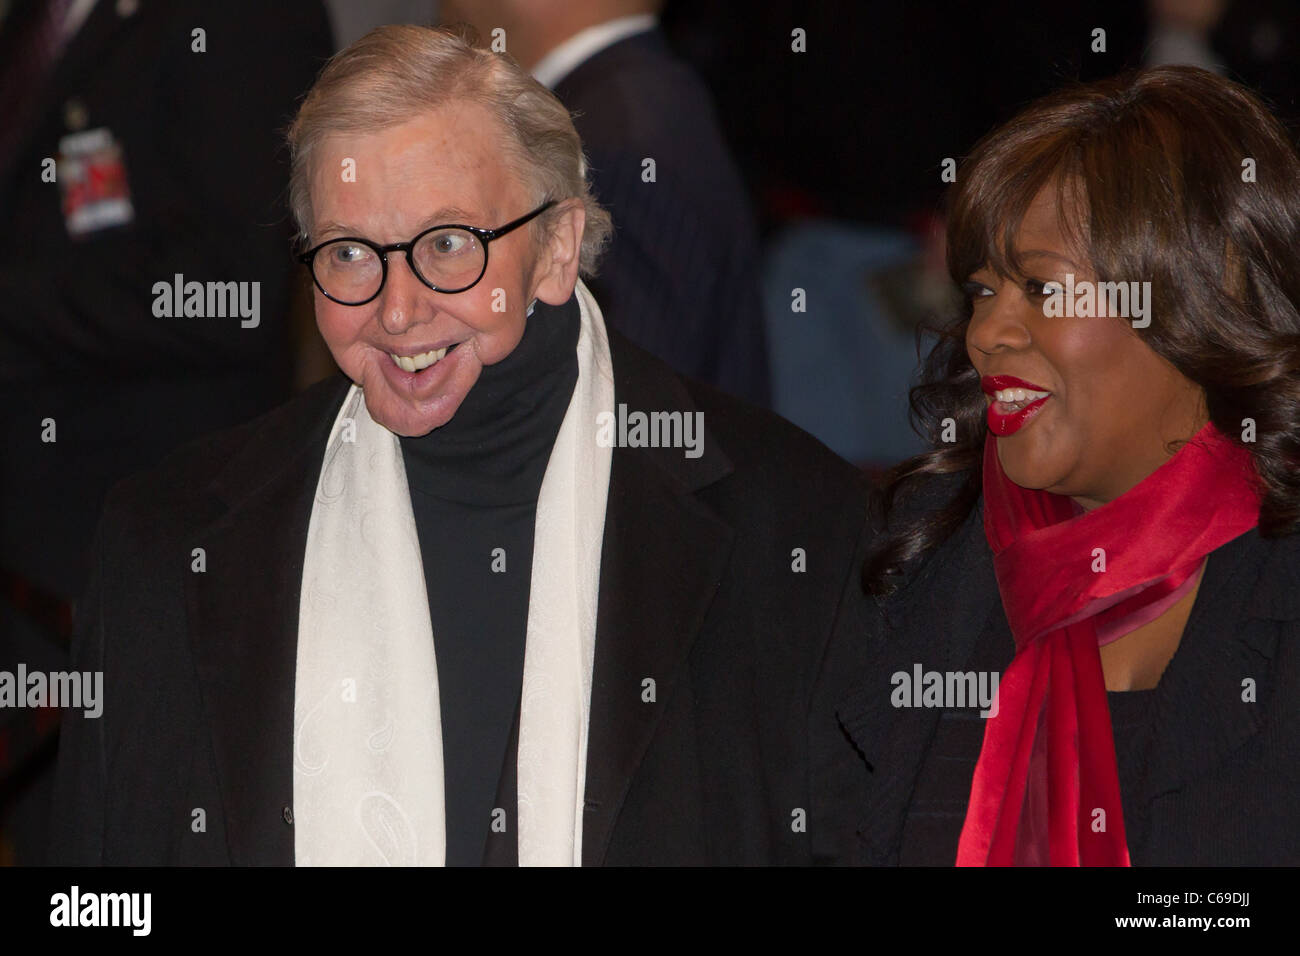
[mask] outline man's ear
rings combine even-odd
[[[568,199],[561,203],[552,214],[551,230],[548,238],[541,248],[534,273],[535,282],[532,296],[551,305],[563,305],[572,295],[578,278],[581,246],[585,223],[585,211],[580,199]]]

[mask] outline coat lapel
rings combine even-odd
[[[1181,643],[1159,683],[1146,785],[1148,798],[1178,790],[1211,770],[1258,732],[1271,709],[1269,671],[1277,652],[1276,629],[1266,622],[1293,622],[1300,618],[1300,535],[1270,541],[1251,531],[1210,554],[1204,577]],[[1245,679],[1254,681],[1255,701],[1243,700]]]
[[[292,817],[292,739],[299,597],[308,525],[326,439],[349,382],[338,375],[271,416],[211,482],[207,491],[215,505],[214,518],[195,529],[190,546],[205,550],[206,571],[188,576],[186,599],[189,626],[204,709],[211,732],[232,865],[294,865]]]
[[[723,576],[735,538],[732,528],[693,494],[732,472],[731,464],[706,429],[702,456],[687,460],[681,448],[614,448],[604,532],[587,758],[582,857],[585,866],[602,864],[627,791],[650,743],[667,700],[678,688],[684,663]],[[633,410],[695,412],[695,404],[677,379],[628,349],[623,339],[611,331],[610,340],[615,367],[616,401]],[[643,680],[655,681],[655,704],[643,701]]]
[[[864,841],[868,864],[894,863],[908,802],[927,747],[941,715],[941,708],[895,708],[891,701],[891,675],[899,671],[910,673],[918,662],[927,670],[963,670],[999,601],[991,554],[984,540],[981,506],[977,505],[961,528],[925,564],[905,570],[901,589],[880,602],[880,629],[871,635],[863,670],[864,678],[836,710],[843,729],[865,762],[872,778],[859,817],[858,835]]]

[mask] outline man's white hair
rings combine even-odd
[[[287,134],[291,153],[290,204],[304,246],[311,243],[312,210],[310,189],[314,154],[323,138],[340,133],[370,133],[396,126],[455,100],[478,102],[499,119],[506,133],[506,162],[533,195],[534,206],[549,200],[579,199],[586,213],[579,263],[581,274],[592,276],[613,229],[610,216],[593,198],[587,179],[587,164],[568,110],[552,93],[509,58],[474,45],[464,36],[451,30],[409,25],[389,25],[377,28],[331,58],[306,97]],[[545,231],[557,211],[553,207],[536,220]]]

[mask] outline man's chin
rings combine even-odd
[[[374,420],[398,436],[416,438],[421,437],[444,425],[452,419],[478,379],[477,369],[467,375],[468,369],[456,369],[460,373],[443,380],[435,394],[422,399],[395,389],[382,373],[367,376],[368,382],[363,386],[368,410]]]
[[[406,409],[396,410],[390,413],[381,412],[374,416],[377,422],[401,437],[415,438],[422,437],[450,421],[459,405],[458,401],[455,407],[441,407],[431,411],[426,410]]]
[[[367,409],[374,420],[390,431],[402,437],[419,438],[444,425],[453,418],[465,396],[445,396],[416,405],[389,394],[375,399],[367,394]]]

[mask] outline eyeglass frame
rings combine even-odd
[[[362,237],[344,236],[331,238],[298,255],[298,261],[308,266],[314,284],[329,301],[346,306],[363,306],[375,300],[382,292],[386,284],[388,268],[388,253],[400,251],[404,252],[408,266],[419,281],[433,291],[445,294],[457,294],[468,290],[478,284],[486,273],[489,257],[489,244],[522,226],[557,204],[559,200],[549,200],[525,215],[494,229],[487,229],[456,223],[439,224],[423,230],[409,241],[382,245]],[[469,284],[456,289],[444,289],[433,284],[421,274],[411,254],[415,245],[430,233],[448,229],[458,229],[471,233],[483,247],[483,264],[479,275]],[[315,255],[325,247],[336,242],[353,242],[366,246],[378,255],[381,263],[381,280],[377,289],[369,298],[356,302],[346,302],[332,296],[317,278],[314,265]]]

